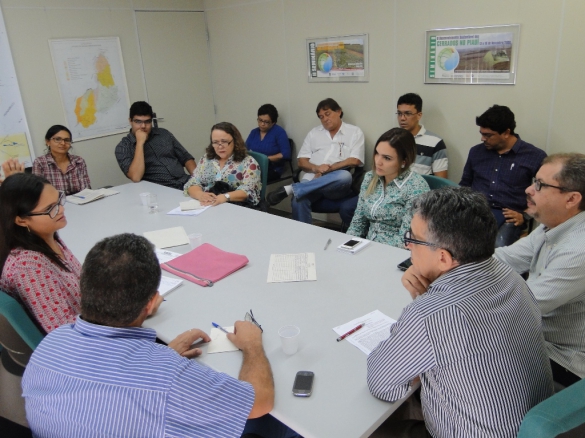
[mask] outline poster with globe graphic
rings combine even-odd
[[[476,28],[446,29],[427,31],[427,64],[425,83],[480,84],[514,84],[516,75],[516,65],[519,43],[519,25],[507,25]]]
[[[307,39],[308,61],[309,73],[308,71],[309,82],[327,82],[331,81],[366,82],[369,80],[368,63],[368,34],[354,35],[337,37],[315,38]]]

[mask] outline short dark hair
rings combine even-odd
[[[233,160],[236,162],[240,162],[244,160],[247,154],[246,145],[239,130],[232,124],[228,122],[221,122],[212,126],[210,133],[210,142],[206,149],[206,158],[210,160],[219,158],[215,151],[211,142],[211,133],[215,130],[221,130],[232,136],[234,143]]]
[[[144,101],[137,101],[132,104],[130,108],[129,114],[129,118],[132,119],[136,116],[148,116],[153,117],[153,111],[151,105]]]
[[[466,187],[445,187],[424,193],[413,200],[413,215],[417,214],[426,222],[428,230],[427,240],[449,251],[455,260],[461,264],[474,263],[484,261],[493,255],[494,251],[497,232],[497,223],[484,195]]]
[[[514,134],[514,132],[516,125],[514,113],[506,106],[493,105],[480,116],[476,118],[476,126],[487,128],[500,134],[504,133],[508,129],[510,129],[510,134]]]
[[[408,93],[399,97],[398,101],[397,102],[397,106],[404,104],[410,105],[414,106],[417,112],[422,112],[423,103],[422,99],[418,94],[414,93]]]
[[[51,184],[44,178],[37,175],[25,173],[16,173],[6,178],[0,187],[0,273],[2,272],[5,262],[11,250],[17,248],[38,252],[44,255],[63,270],[70,272],[70,270],[50,246],[40,237],[36,234],[28,231],[26,227],[16,225],[15,221],[16,217],[26,217],[38,204],[41,194],[45,187]],[[54,237],[60,242],[56,232]]]
[[[343,110],[335,100],[331,98],[327,98],[319,102],[316,110],[317,116],[321,110],[326,110],[337,111],[341,110],[341,113],[340,118],[343,118]]]
[[[128,326],[138,318],[150,299],[156,294],[161,278],[161,269],[152,244],[146,238],[133,234],[127,233],[106,238],[98,242],[88,253],[83,264],[80,281],[81,305],[81,314],[84,320],[97,324],[118,327]]]
[[[585,211],[585,154],[577,153],[561,153],[548,156],[543,161],[542,165],[561,161],[563,165],[561,170],[553,177],[559,184],[559,186],[565,187],[570,191],[577,191],[581,194],[582,199],[578,207],[580,211]]]
[[[72,140],[73,138],[71,131],[66,127],[62,125],[52,125],[48,130],[45,135],[45,140],[49,141],[54,135],[61,131],[67,131],[70,136]]]
[[[279,115],[277,110],[275,106],[271,104],[263,104],[258,110],[257,115],[259,116],[264,115],[268,115],[273,123],[276,123]]]

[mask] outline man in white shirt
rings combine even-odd
[[[300,182],[281,188],[267,195],[267,200],[270,205],[276,205],[290,195],[293,194],[292,205],[293,219],[307,223],[312,223],[312,204],[324,198],[333,200],[346,198],[351,192],[352,176],[348,169],[354,167],[362,167],[364,162],[364,136],[362,130],[358,127],[342,122],[343,113],[342,109],[334,99],[329,98],[319,102],[316,112],[321,122],[321,126],[313,128],[308,134],[298,155],[298,166],[304,173]]]
[[[542,313],[542,324],[547,351],[550,359],[554,380],[567,387],[585,377],[585,275],[585,155],[576,153],[550,155],[546,158],[536,174],[533,184],[526,189],[528,207],[526,213],[542,223],[530,235],[509,246],[496,249],[495,258],[507,264],[520,273],[529,272],[527,283],[535,297]]]

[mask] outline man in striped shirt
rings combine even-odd
[[[271,370],[263,349],[260,329],[251,322],[236,321],[234,332],[227,336],[244,354],[239,380],[212,370],[190,359],[202,353],[191,345],[199,340],[210,342],[209,336],[201,330],[193,329],[181,334],[167,346],[156,343],[156,331],[141,327],[144,320],[155,311],[162,300],[157,289],[162,274],[152,245],[145,238],[131,234],[122,234],[99,241],[87,255],[83,266],[80,284],[82,313],[73,324],[61,326],[45,337],[33,354],[22,379],[28,422],[35,436],[53,437],[135,436],[240,437],[248,418],[261,417],[271,411],[274,401],[274,388]]]
[[[413,266],[404,274],[403,283],[414,298],[391,329],[389,338],[381,343],[368,357],[368,385],[373,395],[386,401],[395,401],[405,396],[413,380],[420,376],[422,409],[427,430],[433,437],[515,437],[525,412],[552,394],[552,378],[541,329],[540,313],[534,298],[522,278],[509,267],[492,258],[497,230],[495,220],[484,196],[469,189],[448,187],[426,193],[414,200],[411,230],[405,234],[405,243],[410,250]],[[397,433],[401,425],[395,425],[394,429]]]
[[[567,387],[585,376],[585,155],[573,153],[552,155],[544,159],[532,185],[526,189],[528,208],[526,212],[542,224],[529,235],[510,246],[496,249],[495,257],[520,273],[529,272],[527,283],[534,295],[542,313],[544,335],[555,381]]]

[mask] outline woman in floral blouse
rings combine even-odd
[[[256,207],[260,203],[261,181],[259,164],[247,153],[245,143],[238,129],[229,122],[220,122],[211,128],[210,143],[206,150],[206,154],[199,162],[190,180],[185,184],[184,191],[185,195],[199,200],[201,204],[214,206],[227,202],[233,202]],[[229,186],[229,190],[220,190],[224,193],[218,194],[212,193],[221,182]]]
[[[407,130],[400,128],[393,128],[382,135],[377,141],[373,155],[374,169],[365,175],[361,188],[357,207],[347,234],[402,248],[404,248],[403,235],[410,227],[412,216],[410,211],[412,200],[422,193],[429,191],[429,186],[421,176],[409,169],[416,157],[416,146],[413,135]]]

